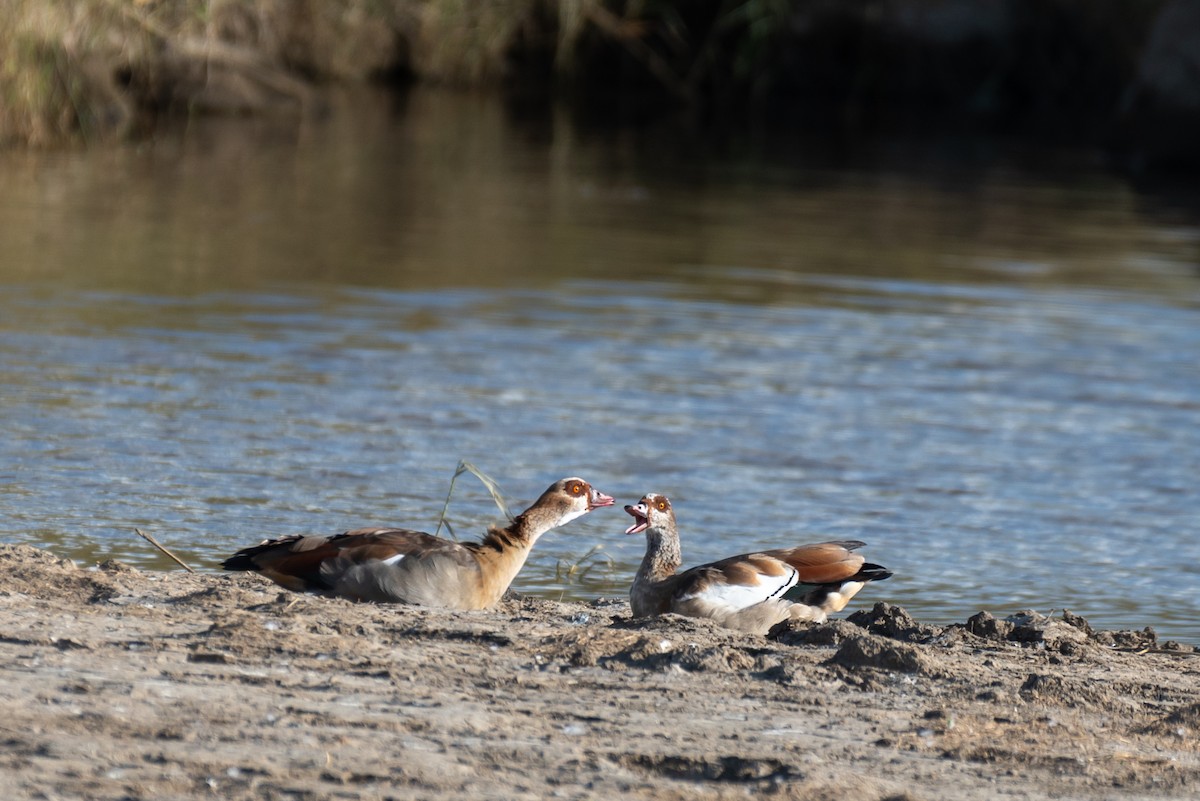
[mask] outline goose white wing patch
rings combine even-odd
[[[798,582],[798,572],[794,569],[789,569],[785,574],[777,576],[771,576],[756,571],[757,584],[732,583],[721,580],[710,582],[697,592],[691,592],[678,597],[679,602],[698,601],[731,610],[740,610],[773,599],[781,598],[785,592]]]

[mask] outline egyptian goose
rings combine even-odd
[[[256,571],[288,589],[362,601],[389,602],[458,609],[483,609],[495,605],[523,566],[537,539],[547,531],[565,524],[597,508],[613,505],[613,498],[598,491],[582,478],[572,477],[557,481],[506,527],[490,527],[481,542],[458,543],[413,530],[390,528],[363,528],[332,536],[287,536],[240,550],[221,564],[225,570]]]
[[[866,582],[883,580],[893,575],[883,567],[868,563],[853,550],[865,544],[858,541],[834,541],[739,555],[677,573],[682,557],[674,512],[667,497],[650,492],[636,505],[624,506],[635,521],[624,533],[646,532],[647,549],[630,591],[631,609],[637,618],[674,612],[685,616],[710,618],[727,627],[765,635],[776,624],[786,620],[823,622],[829,614],[841,611]],[[816,585],[799,604],[782,598],[788,590],[800,583]]]

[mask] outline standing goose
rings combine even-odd
[[[631,608],[636,617],[659,615],[671,612],[687,616],[711,618],[724,626],[763,635],[779,622],[790,620],[821,622],[830,614],[841,611],[866,582],[885,580],[893,574],[882,566],[868,563],[853,550],[865,544],[858,541],[834,541],[739,555],[677,573],[682,557],[674,513],[670,501],[661,494],[649,493],[636,505],[624,506],[635,521],[624,533],[646,532],[647,549],[630,591]],[[799,583],[817,585],[799,604],[783,599],[785,593]]]
[[[535,542],[543,534],[597,508],[613,505],[613,498],[598,491],[582,478],[570,477],[552,484],[533,504],[505,527],[490,527],[481,542],[458,543],[413,530],[390,528],[363,528],[332,536],[287,536],[240,550],[221,564],[225,570],[257,572],[288,589],[364,601],[409,604],[457,609],[484,609],[496,604],[523,566]]]

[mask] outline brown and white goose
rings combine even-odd
[[[287,536],[240,550],[221,564],[225,570],[257,572],[289,589],[362,601],[399,603],[459,609],[485,609],[496,603],[519,572],[539,536],[597,508],[613,505],[613,498],[598,491],[582,478],[572,477],[557,481],[506,527],[490,527],[481,542],[458,543],[413,530],[390,528],[363,528],[332,536]]]
[[[663,494],[649,493],[637,504],[624,507],[635,520],[625,533],[646,532],[647,549],[630,591],[631,609],[637,618],[674,612],[685,616],[710,618],[727,627],[765,635],[776,624],[786,620],[823,622],[829,614],[841,611],[866,582],[884,580],[893,574],[881,566],[868,563],[853,550],[865,544],[858,541],[834,541],[739,555],[677,573],[682,558],[675,516],[670,501]],[[784,599],[783,595],[798,584],[815,585],[800,604]]]

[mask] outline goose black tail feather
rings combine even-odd
[[[856,575],[847,580],[864,582],[873,581],[882,581],[891,577],[894,573],[881,565],[870,563],[864,563]]]
[[[295,541],[296,537],[286,537],[273,540],[266,540],[256,545],[250,546],[239,550],[231,556],[222,561],[221,566],[224,570],[235,571],[260,571],[262,566],[255,561],[255,557],[265,552],[276,549],[285,544]]]
[[[222,569],[232,571],[255,571],[259,569],[257,565],[253,562],[252,555],[245,551],[241,551],[228,558],[221,562]]]
[[[814,585],[799,585],[788,592],[785,596],[788,600],[797,601],[812,606],[822,606],[830,594],[839,591],[843,584],[847,582],[860,582],[881,581],[891,577],[893,573],[882,566],[871,563],[864,563],[856,574],[841,581],[833,583]]]

